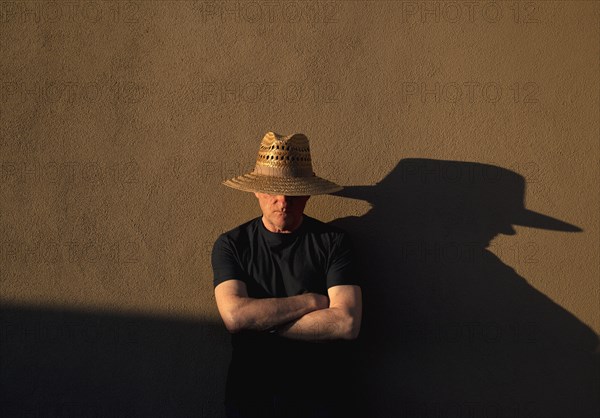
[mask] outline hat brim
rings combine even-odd
[[[283,177],[267,176],[250,173],[224,181],[223,184],[231,188],[243,191],[264,193],[276,195],[299,196],[308,196],[333,193],[341,190],[344,188],[330,181],[317,176],[305,177]]]
[[[510,214],[510,220],[511,224],[541,229],[568,232],[579,232],[583,231],[580,227],[540,213],[527,209],[522,209]],[[375,186],[346,186],[342,192],[334,194],[337,196],[366,201],[375,205],[378,198],[383,192]]]
[[[568,232],[580,232],[583,230],[576,226],[549,216],[530,210],[524,209],[515,214],[512,220],[513,224],[541,229]]]

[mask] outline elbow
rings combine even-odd
[[[346,323],[344,334],[341,338],[348,340],[354,340],[358,338],[360,331],[360,319],[350,315]]]
[[[351,328],[349,335],[349,340],[353,340],[357,339],[360,333],[360,324],[356,325],[353,325]]]
[[[222,316],[224,324],[226,328],[229,333],[234,334],[241,332],[244,328],[244,324],[240,321],[240,317],[234,311],[230,311],[223,315]]]
[[[227,322],[225,322],[225,326],[227,330],[230,334],[235,334],[241,331],[242,329],[242,328],[235,325],[235,324]]]

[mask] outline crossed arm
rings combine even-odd
[[[266,331],[277,329],[279,335],[288,338],[315,341],[319,341],[339,339],[355,339],[359,334],[362,312],[362,297],[360,287],[353,285],[343,285],[333,286],[328,289],[328,297],[314,293],[307,293],[290,297],[257,299],[248,297],[246,285],[242,280],[228,280],[219,284],[215,289],[215,296],[219,312],[229,332],[234,333],[245,330]]]

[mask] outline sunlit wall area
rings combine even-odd
[[[230,345],[214,303],[210,256],[213,242],[222,233],[260,214],[254,195],[222,187],[222,180],[252,171],[262,136],[269,130],[284,134],[300,132],[309,137],[315,173],[347,187],[347,194],[313,197],[306,206],[308,215],[346,228],[353,237],[363,268],[367,321],[362,346],[370,356],[373,334],[390,337],[372,373],[364,376],[377,382],[365,399],[384,398],[374,416],[393,410],[417,416],[439,416],[442,410],[479,405],[475,417],[493,409],[497,416],[551,416],[569,410],[582,418],[597,412],[597,377],[572,373],[566,403],[545,401],[564,390],[555,368],[540,392],[515,393],[540,382],[543,362],[527,377],[508,367],[529,363],[531,353],[555,343],[586,354],[569,357],[572,370],[582,370],[598,360],[592,353],[600,331],[599,174],[599,4],[595,2],[345,1],[128,1],[122,2],[0,1],[0,301],[2,305],[2,366],[10,394],[28,387],[36,408],[53,408],[64,415],[137,416],[218,416]],[[517,363],[479,358],[484,385],[444,364],[457,347],[472,346],[472,338],[499,349],[509,342]],[[424,357],[408,357],[414,366],[386,366],[409,344]],[[448,377],[448,386],[433,388],[428,404],[417,390],[439,375]],[[394,318],[386,335],[375,325],[382,314]],[[410,332],[421,321],[434,326],[416,336]],[[97,389],[118,382],[124,394]],[[5,407],[12,412],[23,407],[18,399]],[[401,406],[393,404],[394,393],[404,393]],[[178,389],[165,393],[164,377]],[[111,399],[108,409],[100,409],[99,399]],[[135,380],[148,382],[132,393]]]

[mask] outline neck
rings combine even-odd
[[[271,232],[276,233],[291,233],[298,229],[301,225],[305,216],[301,215],[299,219],[292,225],[278,226],[269,222],[263,215],[262,218],[262,222],[266,229]]]

